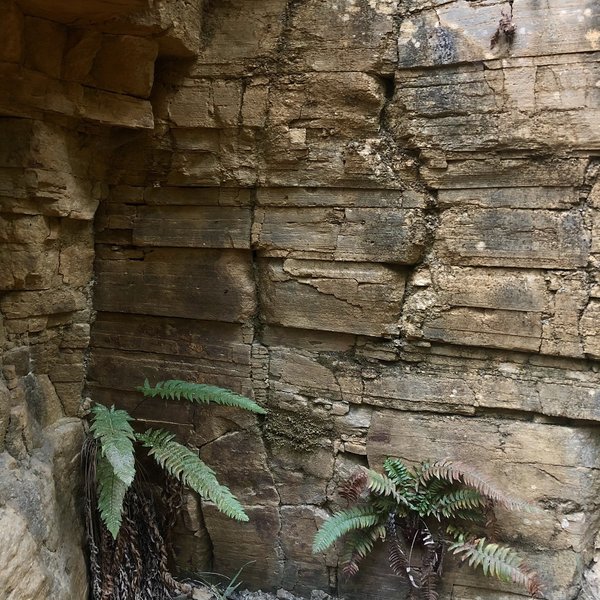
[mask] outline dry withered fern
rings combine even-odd
[[[95,458],[98,451],[98,442],[90,436],[85,443],[82,454],[85,484],[85,520],[89,552],[90,594],[92,600],[171,600],[174,594],[188,594],[192,589],[186,584],[181,584],[172,577],[167,565],[167,547],[158,525],[158,519],[151,496],[143,493],[136,478],[124,497],[122,520],[116,540],[101,519],[98,511],[95,472]]]

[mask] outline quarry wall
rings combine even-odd
[[[355,598],[396,596],[406,590],[375,556],[354,580],[343,579],[335,553],[313,557],[310,544],[317,527],[338,502],[337,483],[359,464],[378,468],[388,454],[412,461],[450,457],[473,464],[515,494],[544,509],[534,515],[501,515],[502,533],[539,568],[548,600],[586,600],[600,596],[598,550],[600,294],[598,252],[600,141],[600,12],[594,0],[514,0],[515,37],[490,44],[507,4],[493,0],[229,0],[188,3],[94,2],[48,4],[33,0],[2,4],[12,43],[4,44],[0,92],[2,235],[10,251],[0,259],[5,391],[0,409],[0,434],[31,420],[40,438],[19,452],[0,440],[1,456],[29,475],[33,457],[59,427],[71,428],[70,465],[81,434],[77,419],[84,378],[91,398],[128,408],[146,422],[172,428],[199,451],[248,508],[249,524],[234,523],[190,496],[176,536],[179,569],[190,572],[214,559],[213,569],[230,575],[250,559],[243,580],[254,587],[282,587],[303,594],[317,588]],[[265,420],[220,410],[140,399],[132,390],[147,376],[152,381],[176,377],[226,386],[253,396],[270,410]],[[442,598],[504,600],[521,597],[512,587],[450,567]],[[23,513],[24,499],[5,500],[0,490],[0,519]],[[43,452],[48,471],[61,472],[49,449]]]

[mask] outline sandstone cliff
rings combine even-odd
[[[490,0],[238,0],[146,3],[141,1],[4,2],[0,56],[0,182],[2,239],[10,250],[0,258],[4,377],[25,387],[32,377],[60,403],[60,416],[76,416],[89,354],[88,393],[98,400],[133,408],[139,400],[130,391],[144,378],[182,377],[226,386],[254,396],[271,411],[264,423],[223,412],[149,401],[136,414],[149,422],[168,424],[196,447],[249,507],[250,524],[234,524],[192,499],[178,533],[180,568],[191,571],[206,560],[209,535],[217,570],[231,574],[251,558],[244,580],[256,586],[282,586],[300,593],[316,587],[355,598],[396,596],[399,584],[376,562],[350,583],[338,575],[337,556],[312,557],[310,539],[336,497],[336,481],[359,463],[377,467],[388,453],[413,461],[449,456],[468,461],[544,510],[539,516],[505,515],[504,532],[540,568],[549,600],[588,599],[600,595],[597,558],[599,451],[600,281],[598,271],[600,132],[599,6],[592,0],[514,0],[515,38],[489,46],[506,4]],[[501,600],[519,597],[511,588],[461,571],[451,571],[443,598]],[[0,410],[0,434],[27,402],[14,393]]]

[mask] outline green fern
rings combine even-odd
[[[404,504],[406,503],[404,499],[399,493],[393,480],[384,475],[370,469],[366,469],[368,479],[367,488],[379,496],[391,496],[397,503]]]
[[[132,418],[125,410],[117,410],[113,407],[109,408],[97,403],[92,409],[94,416],[90,429],[94,437],[99,441],[102,454],[109,462],[115,474],[128,488],[131,484],[135,476],[135,462],[133,444],[134,432],[129,422]]]
[[[399,459],[387,458],[384,463],[385,474],[363,468],[355,473],[341,487],[340,495],[355,505],[335,513],[321,526],[313,541],[313,552],[322,552],[343,536],[347,540],[344,571],[348,576],[358,573],[360,563],[373,549],[376,542],[387,537],[389,541],[389,564],[393,572],[403,578],[424,598],[431,600],[438,599],[437,587],[442,573],[443,553],[454,539],[451,549],[457,554],[462,554],[472,567],[482,566],[484,574],[526,586],[533,598],[541,592],[538,576],[525,567],[519,556],[509,547],[499,546],[481,538],[483,531],[489,530],[488,523],[494,523],[493,516],[494,500],[506,506],[523,507],[522,503],[494,487],[487,479],[468,466],[448,461],[428,462],[409,468]]]
[[[408,468],[400,459],[388,458],[384,462],[383,467],[388,477],[393,481],[396,486],[402,490],[415,487],[415,478]]]
[[[193,451],[173,440],[175,436],[167,431],[148,429],[144,434],[137,434],[137,438],[149,451],[159,465],[185,485],[197,492],[203,497],[212,501],[220,511],[228,516],[240,521],[249,521],[248,517],[239,502],[227,487],[219,484],[214,473]]]
[[[380,516],[369,507],[358,506],[336,512],[326,521],[322,525],[316,534],[313,543],[313,553],[323,552],[338,540],[350,531],[369,528],[376,524],[380,520]]]
[[[485,575],[495,577],[502,581],[519,584],[527,588],[532,597],[540,597],[541,585],[537,574],[529,570],[523,563],[523,559],[509,547],[487,542],[485,538],[468,540],[462,534],[449,548],[455,555],[459,555],[462,561],[468,561],[469,566],[474,568],[481,567]]]
[[[162,382],[158,382],[154,387],[150,385],[149,381],[146,379],[143,386],[136,388],[146,397],[159,397],[164,399],[179,400],[183,399],[191,402],[204,404],[213,403],[226,406],[241,408],[257,414],[266,414],[266,410],[252,400],[246,397],[235,393],[229,390],[212,385],[193,383],[180,380],[169,380]]]
[[[115,540],[121,527],[124,499],[129,486],[122,481],[115,473],[111,464],[105,456],[99,456],[97,460],[96,470],[96,474],[98,486],[98,507],[102,520]]]
[[[466,488],[452,491],[436,498],[435,503],[430,509],[429,514],[441,513],[444,517],[451,518],[457,516],[461,510],[475,509],[486,505],[486,500],[482,497],[480,493],[475,490]]]
[[[381,523],[377,523],[369,528],[350,532],[346,546],[346,551],[344,557],[344,573],[349,576],[354,575],[359,571],[359,562],[368,556],[377,541],[384,541],[386,537],[387,532],[385,524]]]

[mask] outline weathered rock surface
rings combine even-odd
[[[242,576],[249,584],[309,593],[314,587],[343,593],[347,598],[396,597],[406,591],[375,554],[356,581],[342,582],[337,553],[313,557],[309,542],[319,524],[339,502],[335,485],[359,463],[378,468],[388,453],[412,461],[449,456],[472,462],[512,493],[526,497],[541,509],[534,516],[502,515],[502,531],[540,569],[548,600],[599,597],[597,531],[600,317],[599,232],[598,7],[594,1],[514,2],[515,39],[489,46],[506,4],[460,0],[343,0],[186,2],[0,0],[0,240],[8,251],[0,254],[0,336],[7,391],[0,385],[0,453],[44,500],[43,519],[30,517],[24,496],[0,506],[1,534],[10,535],[0,549],[8,598],[73,597],[79,574],[66,575],[79,550],[54,531],[50,515],[71,510],[72,491],[55,501],[52,480],[65,472],[60,459],[74,449],[75,425],[63,419],[77,414],[87,359],[90,393],[99,401],[137,410],[143,420],[173,429],[198,450],[248,506],[251,522],[237,525],[191,496],[177,528],[178,562],[184,572],[206,567],[212,545],[215,569],[231,575],[251,559]],[[231,411],[152,400],[141,406],[133,389],[145,376],[153,381],[174,377],[219,384],[256,397],[270,409],[263,421]],[[513,588],[450,567],[441,598],[500,600],[521,597]],[[90,284],[94,257],[94,307],[98,314],[92,319]]]
[[[95,251],[93,221],[99,203],[108,197],[107,158],[120,146],[119,135],[109,128],[148,129],[154,126],[150,97],[158,53],[189,56],[195,49],[190,28],[172,26],[173,5],[154,10],[145,0],[50,2],[45,0],[1,1],[0,6],[0,229],[0,539],[0,599],[5,600],[66,600],[87,598],[87,582],[81,514],[82,492],[79,471],[79,454],[83,438],[80,410],[92,321],[91,289]],[[206,546],[204,526],[196,529]],[[201,542],[194,549],[200,563]],[[143,15],[127,16],[144,8]],[[178,44],[177,38],[185,32],[185,40]]]
[[[261,2],[230,0],[204,11],[205,36],[197,59],[188,66],[172,65],[158,74],[154,107],[165,130],[125,149],[113,171],[114,183],[97,219],[98,318],[93,336],[91,381],[97,396],[134,406],[134,398],[124,393],[135,372],[153,377],[186,376],[249,391],[270,410],[262,425],[264,448],[255,439],[207,413],[204,421],[180,406],[147,405],[147,418],[167,421],[209,456],[249,504],[256,523],[233,526],[206,505],[205,514],[218,566],[233,571],[253,557],[260,563],[246,567],[245,575],[254,585],[273,585],[304,593],[315,587],[337,591],[350,598],[395,597],[404,590],[375,555],[356,582],[342,582],[336,553],[313,557],[308,543],[325,512],[340,502],[334,488],[358,463],[378,467],[388,453],[413,461],[448,456],[470,460],[513,493],[529,498],[541,509],[533,518],[502,514],[504,533],[541,570],[550,599],[575,598],[580,584],[596,586],[592,564],[597,507],[598,339],[597,194],[597,8],[591,3],[523,3],[513,8],[517,31],[512,47],[504,39],[491,50],[490,42],[506,4],[457,1]],[[520,597],[514,588],[451,568],[441,597],[495,600]],[[246,460],[260,489],[254,489],[231,457],[251,446],[255,455]],[[221,263],[235,256],[235,268],[224,270]]]
[[[55,390],[47,376],[30,376],[8,379],[9,390],[3,383],[0,387],[0,509],[0,598],[8,600],[26,598],[39,599],[51,597],[65,600],[85,594],[87,575],[83,552],[83,532],[79,500],[80,476],[78,457],[83,439],[83,426],[78,418],[64,418],[63,409]]]

